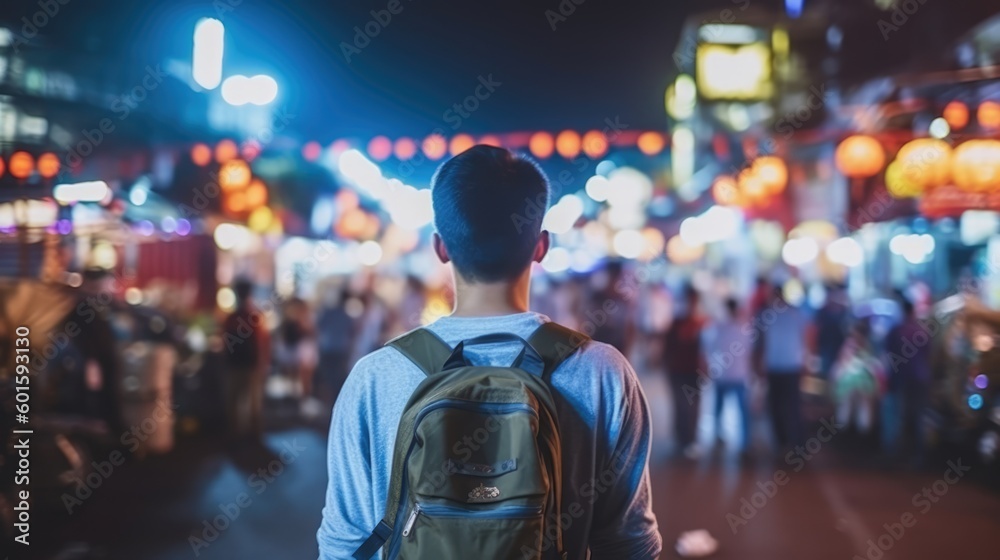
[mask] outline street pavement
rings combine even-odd
[[[920,470],[884,469],[845,434],[830,435],[815,423],[804,448],[777,455],[759,446],[755,458],[744,462],[730,448],[707,449],[699,460],[669,458],[669,426],[657,430],[652,477],[655,509],[666,549],[663,558],[676,557],[672,545],[683,530],[707,529],[720,543],[717,559],[912,560],[951,558],[967,560],[1000,558],[1000,495],[960,452],[933,458]],[[71,516],[61,512],[44,521],[34,548],[37,558],[56,558],[55,549],[70,547],[82,552],[58,556],[59,560],[81,559],[165,560],[210,559],[316,559],[315,533],[320,520],[326,483],[325,460],[326,441],[321,421],[310,427],[274,421],[262,447],[230,446],[211,436],[182,439],[171,453],[131,461],[107,478]],[[653,386],[649,391],[655,423],[666,418],[663,395]],[[702,440],[712,442],[711,422],[703,421]],[[766,430],[760,427],[755,436],[766,439]]]

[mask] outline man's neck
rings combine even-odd
[[[526,270],[524,274],[512,280],[492,283],[474,283],[466,281],[455,273],[455,283],[456,289],[453,316],[464,317],[483,317],[505,315],[527,312],[529,308],[530,271]]]

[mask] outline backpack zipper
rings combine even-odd
[[[454,398],[439,400],[421,409],[414,421],[412,429],[414,433],[421,420],[431,411],[441,408],[455,408],[472,411],[490,411],[496,414],[507,414],[519,412],[527,412],[537,419],[539,415],[535,409],[524,403],[483,403]],[[414,436],[403,461],[404,469],[400,494],[400,506],[404,505],[406,499],[408,478],[406,470],[406,462],[417,440]],[[389,543],[390,547],[388,557],[394,560],[402,539],[394,536]],[[412,531],[412,526],[420,511],[414,511],[406,520],[403,529]],[[403,519],[403,510],[401,506],[396,518],[397,527]],[[401,531],[399,537],[408,536],[409,532],[404,536]],[[415,504],[414,510],[418,509]]]
[[[518,519],[535,517],[542,514],[542,506],[524,506],[520,505],[504,506],[488,510],[473,510],[452,506],[432,504],[424,504],[416,503],[413,508],[403,528],[402,536],[407,537],[411,534],[414,524],[421,513],[430,517],[443,518],[478,518],[501,519]]]

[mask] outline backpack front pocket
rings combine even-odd
[[[412,560],[431,559],[487,558],[492,559],[538,559],[544,544],[542,506],[507,505],[486,509],[473,509],[440,504],[416,503],[410,510],[403,527],[399,558]]]

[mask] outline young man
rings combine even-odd
[[[561,525],[568,559],[586,559],[588,547],[593,558],[655,559],[661,551],[661,541],[651,506],[648,469],[650,430],[648,407],[634,371],[618,351],[607,345],[590,341],[564,361],[551,375],[562,440],[562,511],[580,514]],[[527,311],[531,264],[542,260],[549,246],[549,235],[540,226],[549,195],[547,179],[536,165],[503,149],[479,145],[444,163],[433,180],[432,196],[437,232],[432,243],[441,262],[452,263],[455,285],[455,307],[452,314],[427,327],[452,347],[464,340],[491,333],[514,333],[526,339],[548,318]],[[426,375],[394,348],[384,347],[361,359],[348,377],[333,411],[328,450],[329,485],[318,539],[321,560],[350,558],[383,516],[390,483],[393,445],[400,417],[409,396]],[[465,356],[474,364],[510,365],[520,348],[513,343],[466,347]]]

